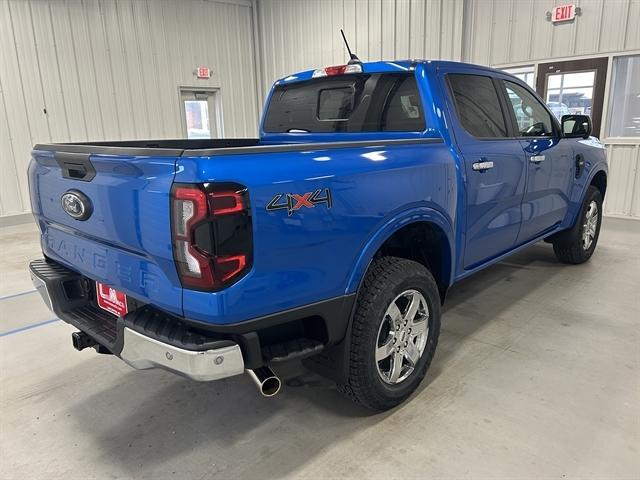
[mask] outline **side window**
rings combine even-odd
[[[491,78],[486,76],[463,74],[449,74],[447,77],[454,99],[458,116],[465,130],[475,137],[486,138],[507,137],[507,128],[497,92]]]
[[[551,116],[538,99],[530,92],[521,86],[505,80],[506,91],[516,119],[520,136],[552,136],[554,132],[552,120]]]
[[[415,78],[411,76],[397,81],[385,105],[382,118],[382,129],[385,131],[420,131],[425,129],[425,123],[422,115],[420,99]]]

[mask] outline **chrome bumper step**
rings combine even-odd
[[[182,349],[153,339],[125,327],[123,348],[120,354],[120,358],[134,368],[139,369],[162,368],[198,381],[211,381],[241,374],[244,372],[244,364],[240,347],[236,344],[210,350],[196,351]]]

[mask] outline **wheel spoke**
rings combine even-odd
[[[409,304],[407,308],[406,314],[404,315],[404,319],[412,322],[415,317],[418,310],[420,306],[420,297],[414,291],[411,295],[411,299]]]
[[[396,383],[400,377],[402,370],[404,356],[401,352],[396,352],[393,358],[393,362],[391,369],[389,373],[389,381],[392,383]]]
[[[417,320],[412,323],[412,330],[411,334],[414,336],[418,336],[419,335],[427,332],[428,328],[428,316],[425,316]]]
[[[392,354],[394,350],[393,345],[393,336],[390,336],[388,340],[384,345],[377,347],[375,357],[377,363],[387,358]]]
[[[415,344],[411,340],[407,346],[405,350],[405,356],[409,362],[412,367],[415,367],[420,357],[420,354]]]
[[[588,250],[593,244],[595,240],[598,222],[598,206],[593,200],[589,205],[585,215],[582,233],[582,241],[583,249]]]
[[[392,324],[394,324],[402,318],[402,314],[395,302],[392,302],[388,308],[386,314],[386,315],[390,317]]]

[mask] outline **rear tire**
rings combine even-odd
[[[406,400],[416,389],[426,374],[436,349],[440,328],[440,298],[436,282],[430,272],[421,264],[405,259],[393,257],[383,257],[373,261],[367,273],[358,298],[350,338],[350,353],[347,382],[338,386],[339,390],[355,402],[373,410],[383,411],[394,407]]]
[[[602,217],[602,196],[599,190],[593,186],[589,186],[585,196],[581,210],[575,225],[569,230],[552,239],[554,252],[559,261],[569,264],[580,264],[585,262],[590,259],[594,252],[598,241]]]

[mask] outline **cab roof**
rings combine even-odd
[[[419,64],[428,64],[434,68],[452,66],[460,67],[465,66],[482,69],[490,71],[495,71],[495,69],[485,66],[453,61],[439,60],[413,59],[407,59],[403,60],[362,62],[363,73],[383,73],[404,72],[409,71]],[[277,85],[294,83],[311,79],[315,70],[325,68],[332,65],[325,65],[312,69],[298,72],[279,79],[274,83]]]

